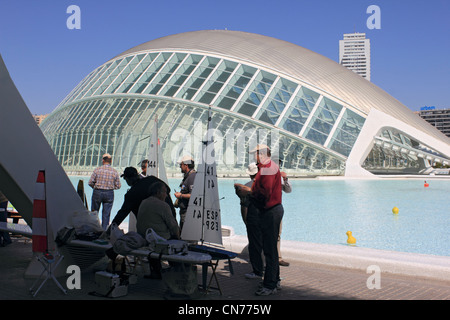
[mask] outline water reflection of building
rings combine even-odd
[[[216,142],[218,170],[221,175],[242,174],[249,161],[248,147],[255,136],[260,142],[267,137],[267,144],[277,147],[275,151],[284,160],[283,169],[291,175],[359,175],[369,173],[392,173],[421,172],[432,162],[450,162],[450,140],[381,89],[330,59],[291,43],[260,35],[233,31],[213,30],[184,33],[160,38],[140,45],[122,53],[95,69],[77,85],[43,123],[41,127],[57,157],[67,171],[86,172],[98,166],[102,154],[107,152],[113,155],[113,165],[119,168],[137,165],[147,154],[154,117],[158,116],[160,140],[168,172],[180,172],[176,162],[181,148],[201,142],[202,134],[197,121],[202,120],[205,125],[208,107],[213,109],[213,127],[217,128],[220,135]]]

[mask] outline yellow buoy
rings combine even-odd
[[[356,239],[352,236],[352,232],[351,231],[347,231],[346,234],[348,236],[347,243],[350,244],[354,244],[356,243]]]
[[[399,212],[399,208],[398,207],[394,207],[392,210],[393,214],[398,214]]]

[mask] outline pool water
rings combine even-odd
[[[346,245],[347,231],[351,231],[358,247],[446,256],[450,256],[449,234],[450,236],[450,180],[428,180],[429,187],[424,187],[424,180],[407,179],[358,180],[299,179],[290,181],[293,191],[289,194],[283,193],[284,215],[282,225],[282,239],[305,242],[341,245]],[[246,230],[240,214],[239,199],[235,194],[233,186],[234,182],[245,183],[247,179],[219,179],[219,195],[221,199],[222,226],[231,226],[237,235],[246,235]],[[122,189],[115,191],[114,206],[111,214],[113,218],[122,205],[124,195],[129,188],[122,179]],[[87,184],[89,177],[72,177],[71,180],[76,187],[81,178],[84,182],[87,198],[90,206],[92,190]],[[179,190],[180,179],[169,179],[169,184],[172,190]],[[398,206],[399,212],[396,216],[391,210]]]

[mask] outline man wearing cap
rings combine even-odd
[[[149,161],[150,160],[146,159],[144,160],[140,163],[141,167],[141,171],[142,170],[140,174],[139,174],[141,178],[143,178],[147,177],[147,170]]]
[[[180,166],[181,171],[184,175],[182,182],[180,184],[180,192],[175,192],[175,197],[177,198],[178,206],[180,209],[179,214],[180,212],[180,229],[182,229],[184,223],[188,205],[194,183],[196,172],[193,158],[187,155],[182,157],[182,159],[178,162]]]
[[[250,191],[242,188],[241,194],[249,194],[251,202],[260,210],[260,222],[263,244],[262,242],[266,264],[263,283],[262,287],[256,291],[255,295],[270,295],[276,293],[277,288],[280,288],[280,279],[278,257],[277,242],[281,220],[284,214],[284,210],[281,202],[282,196],[281,176],[279,168],[271,159],[270,147],[264,145],[258,145],[255,149],[249,152],[254,154],[255,159],[259,169]]]
[[[101,204],[102,206],[102,226],[105,230],[109,224],[110,214],[114,200],[114,190],[120,189],[121,185],[119,175],[115,169],[111,167],[111,163],[112,159],[110,154],[105,153],[102,158],[102,166],[95,169],[90,178],[88,185],[93,188],[93,191],[91,203],[91,211],[99,211]]]
[[[121,176],[131,188],[127,192],[124,197],[124,201],[120,210],[118,211],[111,224],[115,223],[118,227],[131,211],[137,216],[139,211],[139,207],[142,201],[150,196],[150,187],[156,182],[162,182],[166,186],[167,194],[165,201],[169,206],[174,217],[176,217],[175,210],[170,195],[170,188],[160,179],[154,176],[148,176],[145,178],[141,178],[135,167],[127,167]]]

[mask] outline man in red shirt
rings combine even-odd
[[[250,200],[260,211],[260,225],[262,234],[263,248],[266,264],[263,283],[263,286],[256,291],[255,295],[270,295],[276,293],[277,288],[281,288],[280,281],[277,242],[281,220],[284,214],[284,210],[281,202],[282,198],[282,193],[281,176],[278,165],[271,160],[271,155],[270,148],[265,145],[259,145],[251,152],[254,156],[259,169],[251,189],[242,188],[237,192],[242,195],[249,194]]]
[[[252,197],[258,202],[258,207],[267,210],[272,208],[277,205],[281,205],[282,194],[281,175],[278,165],[271,160],[270,148],[265,145],[258,145],[255,149],[250,152],[254,154],[257,165],[259,169],[258,173],[255,178],[252,188]]]

